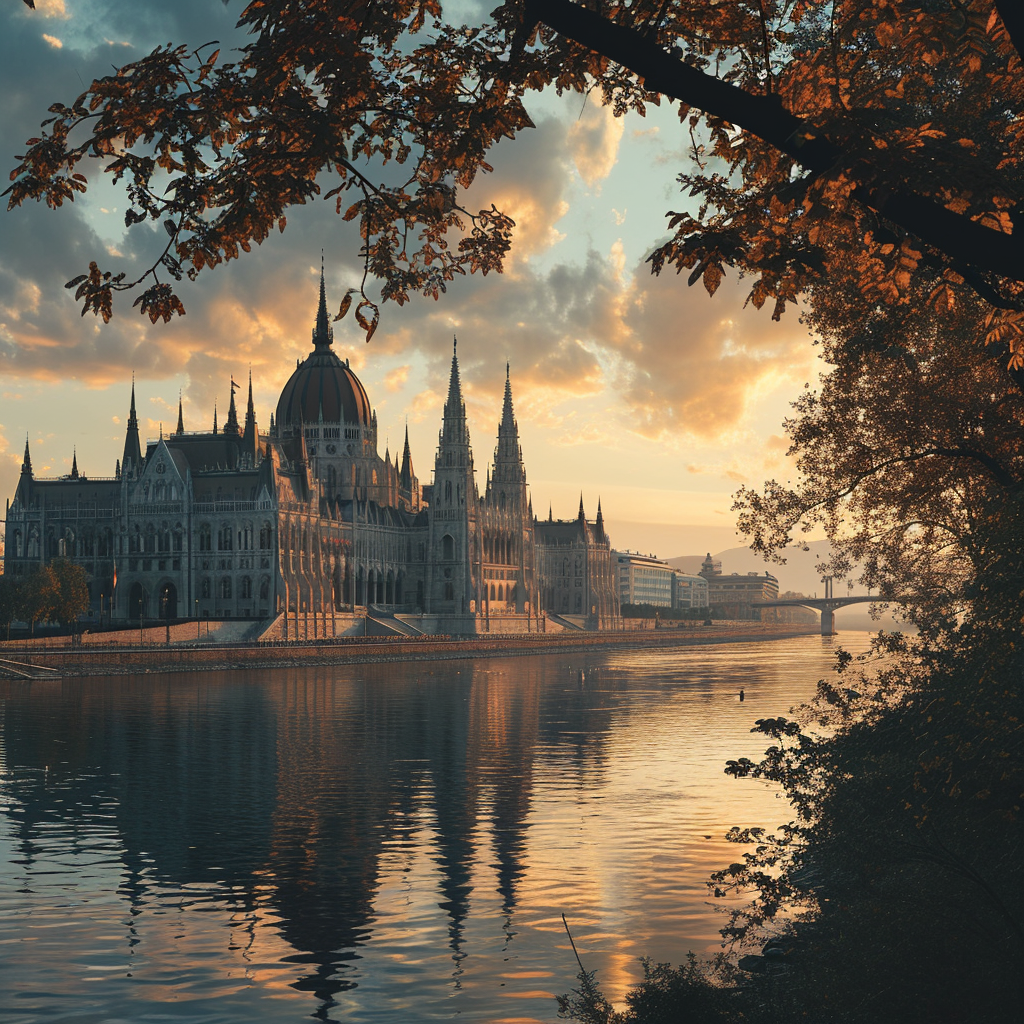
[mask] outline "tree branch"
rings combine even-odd
[[[803,167],[814,173],[826,172],[840,161],[871,164],[870,154],[845,152],[811,125],[783,108],[776,95],[759,97],[692,67],[633,29],[608,20],[570,0],[527,0],[527,20],[543,23],[560,34],[610,59],[643,78],[645,88],[684,102],[747,131],[790,156]],[[865,184],[853,193],[858,201],[954,259],[959,259],[1004,276],[1024,281],[1024,249],[1013,235],[1003,233],[956,213],[936,201],[907,190]],[[1007,15],[1011,23],[1024,22],[1024,14]],[[1000,9],[1013,7],[1011,0],[1001,0]]]

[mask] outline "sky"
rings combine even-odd
[[[819,373],[818,349],[794,312],[774,324],[767,310],[744,308],[745,287],[732,273],[713,298],[671,272],[654,278],[644,258],[667,234],[667,213],[686,206],[675,177],[690,168],[688,135],[671,105],[618,119],[593,99],[544,93],[528,103],[536,127],[492,150],[493,173],[478,178],[465,202],[472,209],[496,205],[516,220],[514,247],[503,274],[458,279],[438,301],[418,297],[403,308],[385,303],[379,328],[368,346],[351,317],[335,325],[335,349],[355,368],[377,412],[381,442],[400,451],[406,424],[420,482],[430,481],[454,335],[459,339],[459,358],[480,487],[495,444],[507,360],[535,513],[573,519],[582,493],[589,518],[600,499],[614,546],[669,557],[737,546],[731,497],[739,486],[792,477],[781,425],[801,387]],[[210,427],[215,401],[223,424],[231,377],[243,383],[251,367],[258,423],[264,430],[295,361],[309,353],[322,248],[330,307],[361,278],[356,230],[335,215],[333,199],[289,210],[287,230],[180,291],[188,313],[170,324],[151,325],[123,296],[109,325],[81,312],[65,283],[97,259],[106,270],[135,270],[164,244],[147,226],[124,233],[125,200],[95,167],[85,166],[90,191],[56,212],[34,203],[0,215],[0,493],[13,497],[27,434],[37,476],[67,474],[75,450],[82,473],[107,477],[121,451],[133,372],[143,434],[174,428],[181,394],[186,430]],[[243,4],[195,0],[36,0],[36,12],[11,0],[0,11],[0,146],[7,171],[54,101],[71,102],[90,81],[164,43],[222,42],[222,54],[246,38],[233,27]],[[473,18],[474,2],[462,0],[457,10]]]

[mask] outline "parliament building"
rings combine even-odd
[[[478,488],[455,350],[431,484],[421,484],[414,470],[407,430],[402,458],[379,454],[377,418],[359,378],[335,353],[322,273],[311,351],[286,382],[267,432],[258,428],[250,381],[244,421],[239,421],[233,393],[225,423],[208,431],[185,431],[180,402],[177,429],[141,446],[133,385],[124,449],[111,478],[86,477],[74,458],[70,474],[55,480],[35,478],[27,440],[17,491],[7,507],[5,572],[24,575],[58,555],[68,557],[88,570],[92,619],[130,624],[153,619],[234,618],[277,620],[272,634],[287,639],[328,638],[353,629],[353,620],[366,616],[414,633],[529,632],[551,628],[613,629],[619,622],[617,584],[599,502],[595,522],[586,519],[582,499],[576,520],[535,520],[520,446],[508,370],[495,452],[482,495]]]

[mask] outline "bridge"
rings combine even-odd
[[[752,607],[758,608],[777,607],[806,607],[821,611],[821,636],[835,636],[835,609],[858,603],[877,603],[881,601],[891,602],[897,599],[874,596],[858,596],[836,597],[833,592],[833,577],[823,577],[826,595],[822,598],[802,598],[751,602]]]

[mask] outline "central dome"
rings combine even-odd
[[[372,415],[367,393],[353,371],[330,348],[325,351],[318,346],[295,370],[283,389],[277,406],[276,423],[279,429],[283,427],[316,424],[321,418],[326,422],[343,422],[353,425],[370,426]]]
[[[333,351],[333,331],[327,311],[323,269],[321,273],[319,306],[312,336],[314,350],[296,369],[283,389],[277,406],[276,421],[278,428],[319,422],[344,423],[367,427],[371,426],[372,412],[364,387],[354,373]]]

